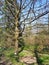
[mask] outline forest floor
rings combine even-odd
[[[37,65],[36,60],[36,58],[33,52],[31,51],[32,47],[28,48],[29,47],[25,47],[23,51],[20,53],[19,54],[19,61],[21,62],[17,62],[17,57],[18,56],[14,55],[14,48],[10,48],[6,49],[0,48],[0,53],[1,51],[0,55],[1,57],[1,53],[6,57],[3,59],[9,59],[10,63],[9,61],[10,64],[12,61],[12,65],[25,65],[29,63],[32,63],[32,65]],[[49,65],[49,54],[45,53],[39,53],[40,59],[43,64],[44,65]],[[8,65],[8,64],[7,63],[7,65]]]

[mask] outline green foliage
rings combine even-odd
[[[49,47],[49,36],[48,32],[44,30],[45,31],[41,31],[36,37],[35,35],[35,46],[37,43],[38,48],[37,48],[39,52],[44,51],[48,51]]]
[[[40,55],[40,59],[41,59],[43,64],[48,64],[49,65],[49,55],[47,54],[42,54]]]
[[[32,52],[25,50],[23,50],[20,54],[19,52],[19,56],[22,57],[27,56],[31,56],[29,55],[33,56]]]
[[[34,49],[34,45],[32,45],[26,44],[24,48],[24,50],[32,51],[33,53]]]

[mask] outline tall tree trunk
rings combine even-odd
[[[21,29],[21,25],[19,24],[19,21],[20,21],[20,16],[19,16],[21,12],[21,7],[19,7],[19,4],[17,3],[17,0],[14,0],[14,1],[13,0],[5,0],[5,3],[6,3],[6,11],[8,12],[6,14],[8,15],[9,19],[8,19],[8,24],[9,26],[8,26],[8,29],[10,28],[12,22],[12,24],[15,24],[13,25],[13,28],[11,27],[11,29],[9,31],[11,31],[10,33],[12,33],[10,35],[12,34],[13,40],[14,41],[14,45],[15,45],[15,51],[14,52],[15,52],[15,54],[17,54],[17,56],[20,51],[22,51],[23,47],[24,47],[24,44],[21,44],[21,41],[20,41],[21,40],[20,37],[22,37],[22,29]],[[22,47],[21,50],[19,51],[19,47]],[[10,17],[12,17],[12,20],[11,19]],[[12,8],[12,7],[14,7]],[[12,14],[10,15],[10,14]],[[12,29],[12,31],[11,30]],[[8,10],[9,10],[9,11]],[[13,20],[14,20],[14,21]],[[13,22],[12,21],[13,21]],[[9,33],[9,32],[8,32]]]
[[[20,32],[18,27],[19,23],[17,16],[16,15],[15,24],[15,53],[17,54],[19,50],[18,46],[19,42],[18,40],[19,36],[19,32]]]
[[[18,54],[22,51],[25,45],[24,44],[24,40],[22,38],[22,32],[19,22],[19,17],[17,18],[16,16],[15,23],[15,53]],[[21,49],[20,50],[20,48],[21,48]]]
[[[49,31],[49,12],[48,14],[48,33]]]

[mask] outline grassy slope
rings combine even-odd
[[[13,65],[24,65],[24,64],[20,62],[18,63],[16,59],[16,56],[14,54],[14,48],[10,48],[5,50],[2,48],[0,48],[0,52],[3,52],[6,57],[7,58],[8,58],[12,61]],[[31,52],[33,51],[29,51],[31,50],[35,47],[31,46],[26,46],[23,51],[19,54],[20,57],[29,56],[27,55],[31,56],[29,55],[33,56],[35,54]],[[45,65],[49,65],[49,54],[40,54],[40,59],[41,59],[43,64]]]

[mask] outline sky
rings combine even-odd
[[[35,11],[40,4],[41,4],[41,5],[46,3],[47,0],[42,0],[43,1],[42,2],[42,3],[37,2],[35,6]],[[24,10],[27,11],[28,10],[30,5]],[[29,2],[31,0],[26,0],[26,2]],[[0,19],[2,17],[0,14]],[[17,1],[19,2],[20,0]],[[40,2],[41,0],[39,0]],[[23,0],[23,1],[24,1],[25,0]],[[49,0],[48,0],[48,1],[49,1]]]
[[[47,22],[45,22],[45,21],[47,21],[47,15],[44,16],[39,19],[33,22],[32,24],[34,25],[35,23],[39,21],[39,23],[47,23]],[[42,0],[42,3],[41,3],[41,0],[38,1],[38,2],[36,3],[36,5],[35,5],[35,9],[34,9],[36,11],[37,9],[40,9],[38,8],[41,5],[45,4],[47,0]],[[29,9],[30,5],[28,5],[28,7],[23,12],[27,13],[26,12]],[[30,0],[26,0],[25,6]],[[37,12],[36,15],[37,16],[37,13],[39,13],[40,14],[40,11]],[[31,15],[30,16],[33,17],[33,14],[31,13]],[[2,16],[0,15],[0,19]],[[18,3],[20,0],[18,0]],[[24,0],[23,0],[24,3]],[[41,7],[42,8],[43,6]],[[39,2],[40,1],[40,3]],[[44,11],[46,11],[44,10]],[[49,0],[48,1],[49,1]],[[42,11],[41,11],[42,12]],[[44,18],[45,17],[45,18]],[[44,22],[43,22],[44,21]]]

